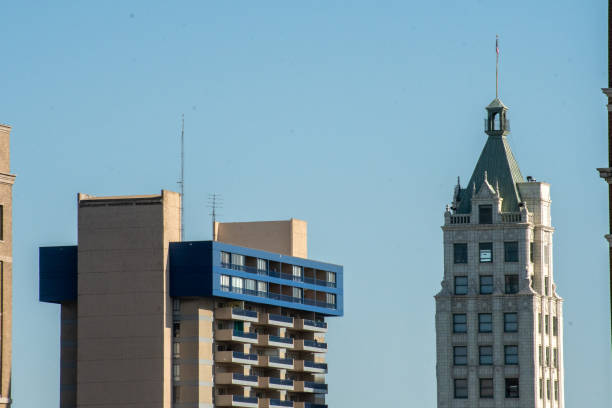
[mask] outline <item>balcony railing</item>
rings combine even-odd
[[[283,379],[271,377],[269,379],[270,384],[272,384],[284,386],[293,386],[293,380],[289,379]]]
[[[275,314],[269,314],[268,317],[269,320],[277,321],[280,322],[293,324],[293,319],[292,317]]]
[[[454,214],[450,216],[450,224],[469,224],[470,222],[470,215],[462,214]]]
[[[318,342],[314,340],[306,340],[305,338],[304,342],[304,346],[306,347],[310,347],[323,349],[327,349],[327,343],[319,342]]]
[[[221,266],[226,269],[231,269],[267,276],[300,282],[308,283],[320,286],[337,287],[336,282],[332,282],[304,276],[302,275],[295,275],[283,273],[276,270],[264,269],[260,269],[253,267],[242,265],[235,265],[228,263],[223,263],[222,261]]]
[[[330,309],[335,309],[337,308],[336,304],[328,303],[312,299],[292,297],[293,296],[283,295],[278,293],[257,291],[245,289],[240,287],[232,287],[224,285],[221,285],[220,288],[222,291],[255,296],[268,298],[271,299],[294,303],[304,304],[319,307]]]
[[[307,408],[328,408],[328,406],[324,404],[319,404],[306,402],[304,407]]]
[[[305,360],[304,361],[304,366],[307,367],[318,369],[320,369],[327,370],[328,366],[327,363],[318,363],[313,361]]]
[[[257,333],[245,332],[237,330],[233,330],[233,336],[237,337],[241,337],[251,339],[257,339]]]
[[[259,317],[256,311],[248,310],[237,308],[232,308],[232,314],[248,317],[255,318]]]
[[[248,354],[236,351],[233,351],[232,354],[233,357],[239,359],[254,361],[258,361],[258,355],[256,354]]]
[[[253,382],[258,382],[258,376],[254,375],[246,375],[238,373],[233,373],[233,379],[238,381]]]
[[[275,407],[292,407],[294,406],[293,401],[288,401],[277,399],[270,399],[270,406]]]
[[[328,385],[323,383],[309,382],[304,382],[304,387],[314,389],[315,391],[326,392],[328,391]]]
[[[250,403],[254,403],[257,404],[258,402],[258,398],[256,397],[246,397],[238,395],[232,395],[232,398],[234,402]]]
[[[304,320],[304,325],[307,325],[320,328],[327,328],[327,323],[323,322],[305,319]]]
[[[293,340],[292,338],[269,335],[269,341],[272,342],[282,343],[289,344],[293,344]]]
[[[293,359],[289,358],[282,358],[274,356],[270,356],[269,358],[269,362],[272,363],[287,365],[293,365]]]

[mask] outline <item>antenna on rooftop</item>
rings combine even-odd
[[[181,146],[180,167],[180,180],[177,182],[180,186],[180,194],[181,198],[180,205],[181,232],[181,241],[185,239],[184,222],[184,114],[182,114],[181,131],[181,137],[180,142]]]
[[[500,36],[496,35],[496,100],[498,97],[498,82],[499,60],[499,56],[500,52],[499,47],[499,37]]]
[[[223,206],[223,200],[220,194],[214,193],[209,194],[207,207],[212,209],[209,214],[212,218],[212,233],[213,241],[216,241],[217,239],[215,228],[216,217],[218,216],[217,210]]]

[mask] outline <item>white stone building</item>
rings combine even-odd
[[[550,216],[550,185],[528,177],[525,181],[510,149],[507,138],[510,128],[506,115],[507,108],[497,97],[487,108],[485,128],[488,138],[467,187],[456,186],[453,201],[444,214],[444,274],[441,291],[436,295],[437,399],[439,408],[479,407],[564,408],[562,298],[557,294],[553,276],[552,245],[553,229]]]

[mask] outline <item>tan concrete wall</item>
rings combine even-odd
[[[10,126],[0,125],[0,206],[2,206],[2,217],[1,221],[2,233],[0,240],[0,258],[1,284],[0,293],[1,297],[0,304],[1,309],[0,326],[0,359],[1,363],[0,374],[0,408],[9,406],[11,383],[12,333],[12,186],[16,177],[10,174]]]
[[[168,293],[167,250],[169,242],[180,240],[179,194],[163,191],[161,196],[142,196],[99,198],[79,194],[78,261],[77,390],[77,407],[120,408],[171,407],[171,343],[172,311]]]
[[[221,242],[293,256],[307,258],[307,222],[295,219],[280,221],[246,222],[224,223],[215,222],[214,228],[216,240]]]

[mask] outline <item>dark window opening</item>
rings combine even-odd
[[[492,224],[492,205],[479,205],[479,223],[482,224]]]
[[[455,243],[453,247],[454,247],[454,263],[457,264],[467,263],[468,261],[468,256],[467,243]]]

